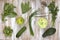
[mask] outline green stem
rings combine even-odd
[[[33,16],[36,15],[36,11],[32,13],[29,17],[29,23],[30,33],[33,37],[34,35],[34,34],[31,23],[32,19]]]

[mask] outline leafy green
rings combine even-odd
[[[21,2],[21,6],[22,12],[23,14],[30,10],[32,8],[29,6],[29,2],[25,3],[26,4],[22,3]]]
[[[50,28],[48,29],[44,32],[42,36],[45,37],[50,36],[54,34],[55,34],[56,30],[55,28]]]
[[[16,35],[16,36],[18,39],[20,35],[21,36],[26,29],[25,25],[22,29],[21,27],[21,31],[20,29]]]
[[[2,15],[2,21],[4,21],[4,18],[7,16],[11,18],[11,17],[15,17],[17,15],[15,11],[14,13],[14,8],[16,8],[13,4],[5,3],[4,6],[4,11]]]
[[[52,25],[53,27],[56,19],[56,17],[58,10],[59,10],[57,6],[55,6],[55,2],[53,0],[48,6],[49,10],[52,15]]]
[[[5,35],[6,36],[11,36],[13,31],[10,27],[10,26],[7,27],[6,25],[3,31],[3,32]]]
[[[32,19],[33,16],[37,14],[36,11],[32,13],[29,17],[29,22],[30,34],[34,36],[34,32],[33,32],[31,23]]]
[[[4,8],[5,11],[9,12],[13,12],[14,10],[14,8],[16,8],[13,4],[5,3]]]

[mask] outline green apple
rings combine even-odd
[[[25,22],[24,21],[23,17],[20,17],[16,18],[16,23],[20,25],[21,25]]]
[[[43,17],[42,17],[37,21],[39,22],[37,22],[41,29],[42,28],[46,28],[48,23],[47,19]]]

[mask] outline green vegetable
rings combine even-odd
[[[24,21],[23,17],[20,17],[16,18],[16,23],[20,25],[21,25],[25,22]]]
[[[41,29],[42,28],[46,28],[48,23],[47,19],[43,17],[41,17],[37,22]]]
[[[14,13],[14,8],[16,8],[13,4],[5,3],[4,6],[4,11],[2,15],[2,21],[4,21],[4,18],[7,16],[11,18],[11,17],[15,17],[17,15],[15,11]]]
[[[16,35],[16,36],[18,39],[20,35],[21,36],[26,29],[25,25],[22,29],[21,27],[21,31],[20,29]]]
[[[29,2],[25,3],[26,4],[22,3],[21,2],[21,6],[22,12],[23,14],[30,10],[32,8],[29,6]]]
[[[29,22],[30,34],[34,36],[34,34],[31,23],[32,19],[33,16],[37,14],[36,11],[32,13],[29,17]]]
[[[10,27],[10,26],[7,27],[6,25],[4,29],[3,30],[3,34],[4,32],[5,36],[11,36],[13,31]]]
[[[56,29],[54,28],[50,28],[48,29],[44,32],[42,36],[45,37],[52,35],[56,32]]]
[[[52,15],[52,25],[53,27],[56,19],[56,17],[58,10],[59,10],[57,6],[55,6],[55,2],[53,0],[48,6],[49,10]]]

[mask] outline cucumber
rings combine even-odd
[[[26,29],[25,25],[22,29],[21,27],[21,31],[20,29],[16,35],[17,38],[19,38],[23,33]]]

